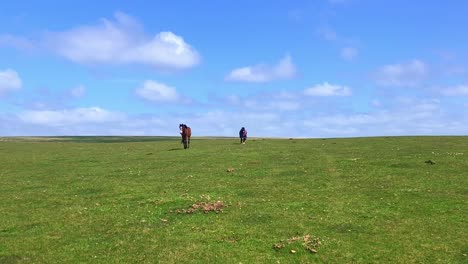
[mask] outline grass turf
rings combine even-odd
[[[468,230],[468,137],[392,137],[337,139],[249,139],[246,145],[240,145],[237,139],[192,139],[190,150],[183,149],[179,138],[163,137],[58,137],[54,138],[0,138],[0,263],[233,263],[468,263],[468,246],[466,234]],[[182,213],[196,203],[221,201],[224,205],[223,213],[207,212]],[[315,255],[307,251],[300,242],[290,238],[307,236],[320,239],[321,244]],[[283,241],[284,248],[274,250],[273,245]]]

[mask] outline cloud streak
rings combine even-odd
[[[329,84],[328,82],[324,82],[324,83],[313,86],[304,90],[304,95],[309,96],[351,96],[352,94],[351,90],[349,87],[345,86]]]
[[[180,101],[181,97],[178,93],[175,88],[171,86],[151,80],[148,80],[144,82],[142,87],[135,90],[135,93],[140,97],[146,100],[153,102],[163,102],[167,103]]]
[[[69,88],[68,95],[74,98],[80,98],[84,96],[86,92],[86,88],[82,85],[80,85],[70,89]]]
[[[345,47],[341,49],[341,57],[346,60],[352,60],[358,56],[358,50],[356,48],[352,47]]]
[[[444,89],[441,92],[442,95],[449,96],[468,96],[468,85],[460,85],[456,86]]]
[[[359,50],[356,46],[356,41],[352,39],[347,38],[340,35],[329,25],[326,25],[318,28],[318,33],[320,37],[329,42],[342,46],[340,50],[340,54],[341,58],[345,60],[350,61],[356,58],[359,54]],[[336,1],[336,4],[346,2],[342,0],[340,1]]]
[[[377,71],[374,75],[374,79],[378,85],[386,87],[416,87],[420,85],[428,76],[428,66],[423,62],[416,59],[409,62],[397,64],[392,64],[386,65],[377,70]]]
[[[235,69],[230,72],[225,78],[226,81],[237,82],[242,82],[261,83],[284,79],[290,79],[294,77],[296,73],[296,68],[292,61],[291,57],[288,55],[282,59],[275,65],[258,64],[253,66],[248,66]]]
[[[89,107],[87,108],[79,108],[59,110],[44,110],[32,111],[34,110],[24,111],[19,114],[19,119],[26,123],[47,126],[67,126],[81,124],[93,124],[117,122],[121,122],[126,119],[126,115],[122,113],[109,111],[99,107]]]
[[[31,50],[35,48],[35,47],[31,40],[28,39],[24,37],[16,36],[9,34],[2,34],[4,35],[0,35],[0,47],[10,47],[22,50]]]

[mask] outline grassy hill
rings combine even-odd
[[[56,137],[52,138],[0,138],[0,263],[224,263],[468,263],[468,137],[392,137],[336,139],[249,139],[246,145],[240,145],[237,139],[192,138],[191,149],[184,150],[179,138],[163,137]]]

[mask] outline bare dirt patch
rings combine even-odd
[[[223,202],[221,201],[218,201],[209,203],[205,202],[199,202],[192,205],[187,209],[178,209],[174,211],[177,213],[192,214],[198,211],[203,211],[205,214],[211,212],[219,213],[223,211],[223,209],[225,206]]]

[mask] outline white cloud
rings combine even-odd
[[[16,71],[10,69],[6,69],[8,70],[0,71],[0,95],[5,94],[9,92],[21,89],[22,85],[22,81]]]
[[[284,79],[290,79],[294,77],[296,73],[296,68],[292,61],[291,57],[289,55],[281,59],[278,64],[272,66],[270,65],[261,64],[239,68],[233,70],[229,73],[225,79],[228,81],[247,82],[252,82],[256,83],[267,82],[275,80]]]
[[[156,102],[174,102],[179,101],[180,97],[175,88],[152,80],[148,80],[144,82],[143,87],[136,89],[136,94],[141,97],[149,101]]]
[[[200,58],[196,50],[186,43],[182,37],[170,32],[161,32],[152,37],[148,37],[144,32],[141,25],[133,18],[123,13],[118,12],[114,15],[115,21],[104,19],[97,25],[77,27],[63,32],[54,32],[46,34],[46,45],[60,55],[72,61],[87,64],[116,64],[131,63],[151,65],[163,69],[184,69],[192,67],[199,63]]]
[[[358,50],[356,48],[352,47],[345,47],[341,49],[341,57],[346,60],[353,60],[358,54]]]
[[[468,85],[460,85],[456,86],[448,88],[442,90],[441,93],[446,96],[468,96]]]
[[[26,123],[50,126],[66,126],[80,124],[85,124],[104,123],[125,121],[126,115],[118,112],[113,112],[97,107],[90,107],[88,108],[84,108],[66,109],[58,111],[54,110],[26,111],[19,114],[19,119]]]
[[[420,85],[422,81],[426,79],[428,75],[428,69],[427,65],[423,62],[419,60],[413,60],[407,63],[386,65],[382,67],[376,72],[374,77],[377,84],[382,86],[399,87],[415,87]]]
[[[346,86],[334,85],[327,83],[329,82],[325,82],[322,84],[316,85],[312,87],[308,88],[304,90],[304,94],[308,96],[350,96],[352,93],[350,88]]]

